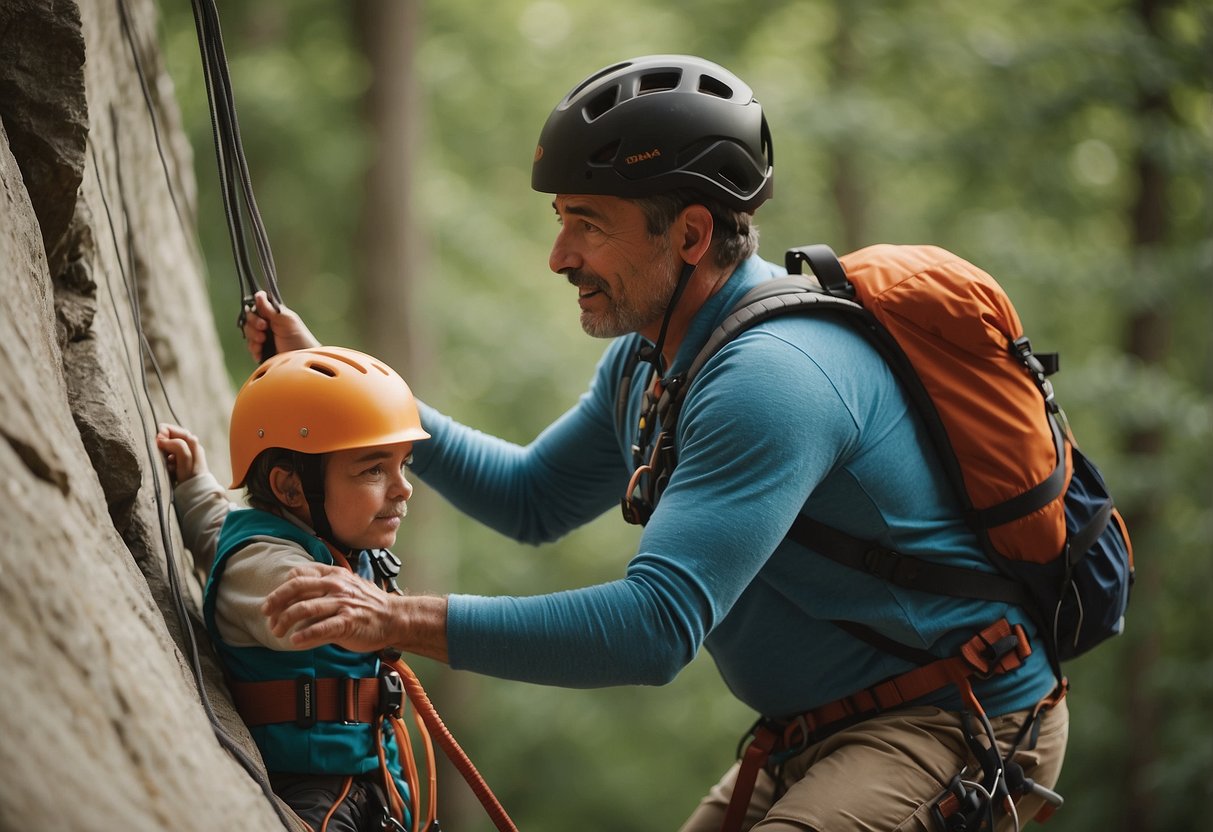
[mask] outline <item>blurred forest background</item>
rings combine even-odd
[[[1199,0],[1074,0],[911,3],[840,0],[561,1],[260,0],[220,4],[235,96],[254,186],[275,254],[283,296],[324,340],[374,351],[400,369],[422,398],[464,422],[524,444],[580,395],[603,346],[581,333],[574,294],[545,264],[555,229],[548,197],[529,191],[530,162],[539,128],[555,103],[583,76],[618,59],[659,52],[697,53],[727,66],[753,85],[775,134],[776,197],[757,214],[768,260],[794,245],[825,241],[841,252],[874,242],[928,242],[952,248],[998,276],[1015,300],[1034,345],[1064,357],[1056,385],[1083,447],[1102,464],[1134,535],[1139,569],[1125,635],[1071,665],[1072,743],[1059,789],[1068,801],[1047,828],[1065,831],[1205,829],[1213,788],[1213,630],[1208,621],[1213,556],[1213,9]],[[732,700],[704,655],[668,687],[570,691],[481,678],[419,661],[415,665],[445,719],[519,825],[530,832],[578,829],[673,830],[728,764],[753,715]],[[420,591],[531,594],[616,578],[634,549],[636,534],[613,515],[536,552],[463,520],[421,486],[399,545],[410,587]],[[235,385],[253,369],[234,324],[240,299],[223,218],[194,25],[187,2],[162,3],[162,43],[196,157],[199,229],[215,313]],[[444,829],[488,828],[456,774],[444,771]]]

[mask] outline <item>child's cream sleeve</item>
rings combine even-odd
[[[315,562],[295,544],[273,537],[255,537],[228,559],[216,599],[215,618],[220,636],[229,644],[236,647],[263,646],[276,650],[296,650],[285,638],[277,638],[269,631],[267,619],[259,610],[266,596],[285,581],[292,568]],[[228,499],[227,493],[213,475],[206,473],[194,477],[175,487],[174,496],[184,543],[193,555],[195,567],[208,575],[216,553],[219,535],[228,513],[239,508]]]

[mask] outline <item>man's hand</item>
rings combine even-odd
[[[301,650],[332,643],[354,652],[374,652],[387,648],[396,648],[443,661],[447,660],[445,637],[446,599],[390,594],[343,568],[318,563],[293,569],[287,581],[268,595],[261,608],[275,637],[289,637],[293,646]]]
[[[208,468],[203,447],[197,437],[182,427],[168,423],[160,425],[156,438],[156,444],[163,456],[171,479],[174,484],[180,484],[198,475],[208,473]]]
[[[254,309],[246,311],[243,329],[243,335],[252,358],[260,363],[267,330],[272,332],[278,352],[322,346],[297,314],[284,305],[275,308],[265,291],[258,291],[254,296]]]

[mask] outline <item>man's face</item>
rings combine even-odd
[[[591,336],[607,338],[638,332],[654,339],[677,280],[681,265],[667,233],[654,237],[648,233],[643,212],[634,202],[617,197],[589,195],[558,195],[552,203],[561,226],[548,260],[552,270],[565,276],[577,289],[583,330]]]

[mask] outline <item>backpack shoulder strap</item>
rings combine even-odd
[[[785,314],[808,309],[832,310],[852,314],[866,314],[859,304],[847,298],[826,293],[820,283],[810,276],[795,274],[766,281],[748,292],[737,304],[731,312],[711,334],[687,370],[682,387],[683,391],[711,357],[725,345],[747,329],[763,321]]]

